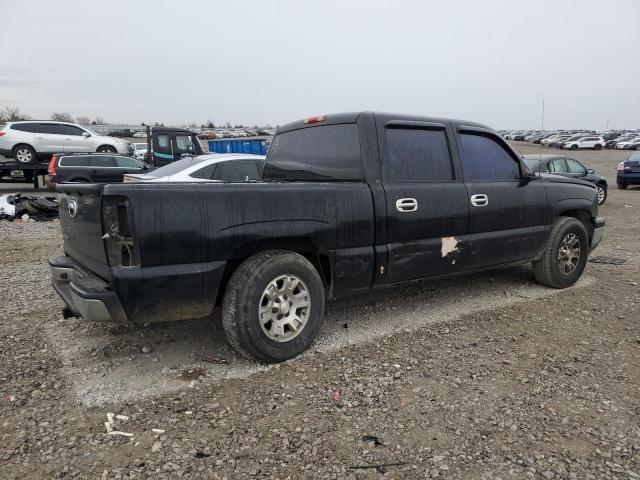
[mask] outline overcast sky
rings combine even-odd
[[[611,128],[640,128],[640,0],[538,0],[523,2],[509,0],[407,1],[355,0],[132,1],[42,0],[0,0],[0,106],[18,106],[33,117],[48,118],[51,112],[69,112],[75,116],[101,116],[111,122],[241,122],[247,124],[279,124],[317,114],[357,110],[378,110],[459,118],[483,122],[495,128],[539,128],[542,103],[545,99],[545,128],[604,128],[608,120]]]

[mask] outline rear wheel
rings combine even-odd
[[[601,144],[597,144],[594,146],[594,150],[598,150],[602,149],[602,145]]]
[[[111,146],[106,145],[98,148],[97,152],[102,153],[116,153],[116,149],[115,148]]]
[[[603,184],[596,184],[598,200],[598,205],[602,206],[605,202],[607,197],[607,186]]]
[[[280,362],[296,356],[306,350],[318,333],[324,311],[325,291],[320,277],[314,266],[305,258],[297,253],[280,251],[266,251],[249,258],[236,269],[227,285],[222,308],[222,321],[224,330],[232,347],[244,356],[264,362]]]
[[[571,217],[560,217],[555,223],[545,246],[541,258],[533,262],[533,272],[536,279],[541,284],[555,288],[565,288],[574,284],[581,276],[585,268],[589,251],[589,244],[587,232],[581,221]]]
[[[35,163],[37,160],[37,155],[34,149],[27,145],[18,145],[13,152],[13,156],[16,161],[20,163],[26,164]]]
[[[621,183],[619,183],[617,184],[618,188],[623,190],[627,188],[627,184]]]

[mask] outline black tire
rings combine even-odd
[[[619,183],[617,184],[618,188],[623,190],[627,189],[627,184],[621,183]]]
[[[571,145],[570,149],[572,150],[576,150],[578,149],[578,145],[574,144],[572,145]]]
[[[117,151],[114,147],[107,145],[102,145],[104,146],[100,146],[97,150],[98,153],[117,153]]]
[[[280,362],[294,357],[306,350],[315,338],[319,330],[324,311],[325,293],[322,281],[315,267],[305,258],[297,253],[273,250],[259,253],[247,259],[233,273],[227,285],[222,306],[222,324],[230,345],[241,354],[249,358],[269,363]],[[275,280],[284,275],[294,276],[300,280],[308,293],[309,304],[306,321],[298,334],[289,328],[289,335],[296,335],[287,341],[278,341],[271,338],[260,323],[260,306],[265,304],[265,289]]]
[[[28,145],[22,144],[16,146],[13,150],[13,158],[18,162],[23,164],[27,164],[36,163],[38,160],[37,155],[34,149]]]
[[[542,256],[537,260],[532,263],[534,276],[538,282],[544,285],[555,288],[566,288],[574,284],[581,276],[585,268],[589,251],[589,242],[587,232],[584,225],[577,219],[570,217],[560,217],[554,224],[548,239],[545,244]],[[580,250],[575,267],[569,272],[564,272],[560,266],[559,254],[561,243],[571,235],[576,236]]]
[[[601,188],[603,192],[604,197],[600,198],[600,193],[598,193],[598,205],[601,206],[606,202],[607,197],[608,193],[607,189],[607,185],[603,183],[600,183],[596,185],[596,186],[599,192]]]
[[[594,150],[598,150],[602,149],[602,145],[598,144],[597,143],[594,147]]]

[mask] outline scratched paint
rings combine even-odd
[[[457,250],[458,240],[454,237],[443,237],[442,240],[441,254],[443,258],[450,254],[455,253]]]

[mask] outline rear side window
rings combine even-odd
[[[478,181],[507,181],[519,178],[519,170],[518,163],[504,147],[494,139],[489,136],[474,134],[466,134],[464,133],[460,135],[462,146],[461,159],[465,180]]]
[[[196,178],[203,179],[207,179],[207,180],[211,179],[216,167],[216,164],[213,164],[206,167],[200,169],[190,174],[191,177]]]
[[[241,182],[258,179],[258,169],[254,160],[247,160],[245,161],[229,161],[220,163],[215,171],[213,178],[213,180],[219,180],[227,182]]]
[[[39,125],[39,133],[44,134],[62,134],[63,130],[62,125],[58,124],[44,124],[44,123]]]
[[[25,123],[21,124],[15,124],[11,125],[11,129],[14,130],[31,133],[36,133],[38,130],[38,125],[34,123]]]
[[[264,178],[291,181],[359,181],[363,178],[360,151],[360,144],[357,124],[340,124],[334,125],[316,126],[277,134],[270,146],[268,155],[264,169]]]
[[[85,156],[66,156],[61,158],[59,162],[59,166],[64,167],[85,167],[89,166],[91,157]]]
[[[90,167],[116,167],[115,157],[111,156],[92,156],[90,162]]]
[[[439,181],[451,181],[453,177],[450,154],[445,131],[441,130],[390,128],[386,130],[387,154],[388,158],[387,167],[387,176],[391,181],[410,182]]]
[[[564,159],[557,159],[550,162],[549,163],[549,172],[552,173],[567,173],[567,167]]]
[[[169,135],[164,134],[160,134],[158,135],[157,136],[157,143],[160,148],[169,148],[170,143],[170,139]]]

